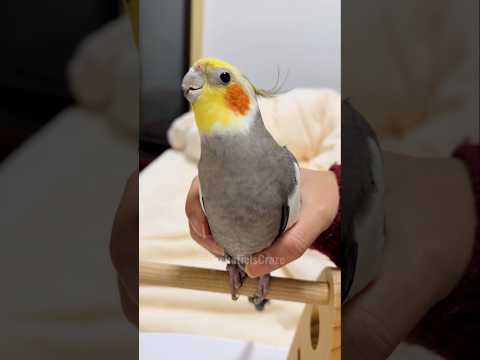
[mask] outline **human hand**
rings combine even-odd
[[[268,248],[254,255],[246,269],[249,277],[256,277],[267,274],[288,263],[297,259],[308,249],[321,233],[329,227],[338,211],[339,201],[338,185],[334,173],[327,171],[319,171],[300,169],[302,203],[301,212],[297,223],[283,234]],[[207,219],[202,210],[199,198],[199,182],[197,176],[193,181],[187,197],[185,210],[188,218],[191,236],[195,241],[215,255],[220,256],[224,255],[224,251],[211,234]]]
[[[386,359],[400,342],[405,340],[415,326],[432,306],[449,294],[460,279],[470,258],[473,240],[474,222],[474,210],[468,176],[463,166],[453,159],[423,159],[388,153],[384,153],[385,204],[386,218],[386,235],[381,272],[376,280],[342,307],[342,359],[358,359],[360,354],[362,359]],[[415,339],[416,343],[422,344],[422,339]]]
[[[123,311],[128,320],[138,327],[138,312],[139,308],[138,301],[139,297],[138,292],[139,287],[138,278],[138,255],[139,223],[138,218],[139,214],[138,209],[138,170],[129,177],[121,200],[116,213],[111,234],[110,251],[113,264],[118,274],[118,285]]]

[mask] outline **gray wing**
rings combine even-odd
[[[279,232],[277,237],[279,237],[286,229],[288,223],[290,211],[290,208],[288,202],[286,202],[282,207],[282,215],[281,219]]]

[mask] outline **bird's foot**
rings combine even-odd
[[[228,264],[227,265],[227,270],[229,275],[229,279],[230,289],[232,300],[238,300],[239,296],[238,295],[238,290],[242,287],[244,279],[246,275],[240,268],[238,264],[232,263]]]
[[[263,310],[268,301],[266,298],[269,289],[270,281],[270,274],[268,274],[260,277],[258,284],[257,290],[255,295],[251,297],[249,297],[249,301],[255,305],[256,310],[261,311]]]

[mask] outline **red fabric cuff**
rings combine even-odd
[[[319,251],[328,257],[334,262],[337,267],[340,267],[340,257],[341,235],[341,203],[339,199],[339,206],[338,211],[332,223],[316,240],[312,245],[311,248]],[[337,164],[333,164],[329,170],[333,172],[336,176],[338,185],[339,195],[341,197],[341,165]]]

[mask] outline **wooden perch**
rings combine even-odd
[[[140,283],[141,286],[160,286],[207,291],[221,293],[230,294],[228,273],[224,271],[149,262],[142,262],[139,269]],[[286,278],[272,277],[269,291],[267,297],[271,299],[313,304],[326,304],[329,300],[329,285],[327,281],[311,281],[290,279]],[[254,279],[246,278],[243,285],[239,291],[239,295],[251,296],[255,294],[258,284],[258,279]]]
[[[288,360],[341,360],[341,275],[339,269],[326,267],[320,276],[318,281],[309,281],[272,277],[269,292],[267,297],[271,299],[307,303],[304,309],[289,351]],[[208,291],[228,294],[230,293],[228,273],[223,271],[149,262],[140,262],[140,286],[160,286]],[[239,294],[249,296],[253,295],[257,288],[258,280],[246,278]]]

